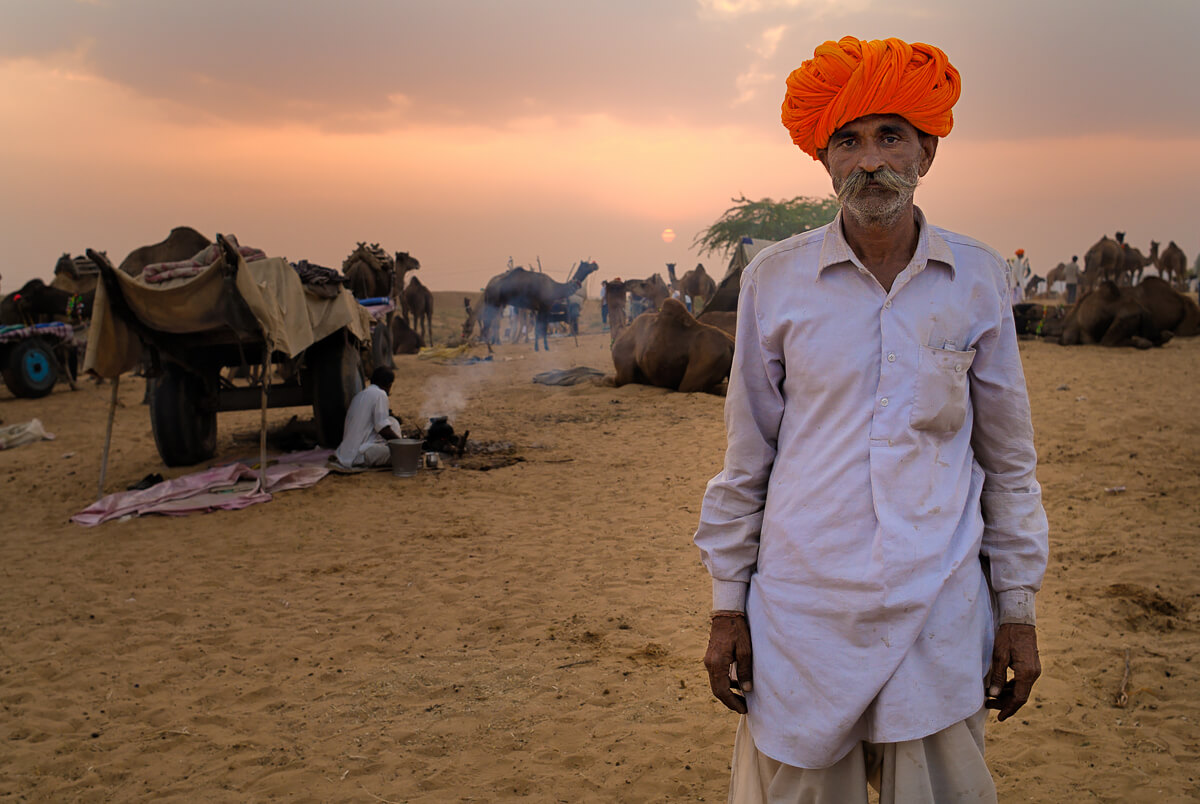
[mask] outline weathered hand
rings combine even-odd
[[[1028,700],[1033,684],[1041,673],[1035,626],[1013,623],[1000,625],[994,642],[991,671],[988,675],[985,708],[998,709],[998,720],[1002,722],[1019,710]],[[1007,678],[1010,666],[1013,672],[1013,679]]]
[[[745,714],[747,710],[745,699],[731,689],[730,668],[733,663],[737,663],[738,684],[743,690],[750,691],[752,674],[752,657],[750,633],[745,617],[718,616],[712,619],[709,643],[704,659],[704,663],[708,671],[711,689],[716,698],[734,712]]]

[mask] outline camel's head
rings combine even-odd
[[[78,278],[78,271],[74,262],[68,253],[63,253],[61,257],[57,260],[54,271],[55,274],[66,273],[74,277]]]
[[[397,270],[405,273],[412,271],[419,270],[420,266],[419,260],[413,257],[407,252],[396,251],[395,254],[395,265]]]
[[[586,279],[591,274],[598,270],[598,263],[589,261],[581,261],[574,275],[574,280],[581,285]]]

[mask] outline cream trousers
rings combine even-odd
[[[995,786],[984,760],[983,740],[987,709],[981,709],[977,714],[923,739],[897,743],[862,743],[834,765],[823,769],[804,769],[783,764],[757,751],[744,716],[740,719],[735,742],[728,804],[868,804],[867,784],[878,791],[880,804],[996,804]]]

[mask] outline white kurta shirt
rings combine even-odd
[[[351,466],[358,462],[366,446],[384,441],[378,432],[388,426],[390,417],[387,394],[381,387],[369,385],[354,396],[347,412],[343,439],[336,452],[336,458],[343,466]]]
[[[995,625],[983,559],[990,560],[990,584],[998,599],[1002,622],[1033,622],[1033,595],[1041,583],[1047,556],[1047,524],[1037,483],[1031,419],[1008,294],[1006,263],[995,251],[969,238],[929,226],[918,209],[919,245],[888,293],[848,247],[838,218],[826,227],[788,239],[762,252],[743,272],[738,312],[736,348],[725,409],[728,442],[724,470],[708,484],[695,541],[714,580],[714,607],[747,610],[753,649],[753,693],[747,696],[751,732],[759,750],[780,762],[806,768],[828,767],[860,741],[895,742],[926,737],[980,710]]]

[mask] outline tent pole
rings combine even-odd
[[[261,400],[260,443],[260,459],[259,478],[260,490],[265,493],[267,491],[266,474],[267,461],[266,454],[267,419],[268,397],[268,388],[270,373],[270,343],[264,343],[263,352],[261,384],[262,389]]]
[[[98,500],[103,498],[107,467],[110,449],[116,406],[117,408],[120,376],[114,377],[107,421],[107,425],[98,485]]]

